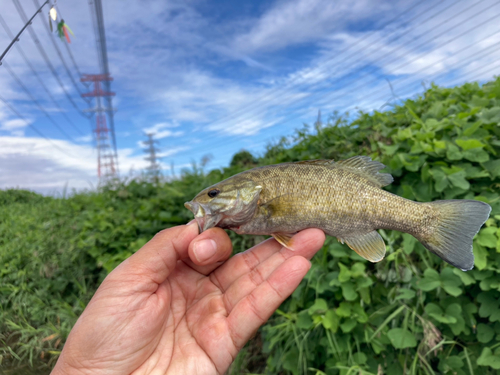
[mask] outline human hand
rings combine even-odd
[[[309,260],[321,247],[325,238],[323,232],[317,229],[307,229],[294,236],[294,251],[284,248],[272,238],[224,262],[233,253],[229,236],[221,228],[212,228],[198,235],[198,225],[194,223],[163,230],[142,248],[112,271],[103,282],[72,329],[52,374],[220,374],[226,371],[235,358],[238,352],[297,286],[310,268]]]

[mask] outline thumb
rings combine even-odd
[[[194,221],[186,225],[178,226],[163,230],[154,236],[150,241],[134,254],[119,265],[109,276],[122,279],[132,277],[155,282],[157,284],[164,282],[175,268],[178,260],[188,258],[188,251],[189,245],[198,234],[198,224]]]

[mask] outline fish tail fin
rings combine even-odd
[[[470,270],[474,267],[474,255],[472,249],[472,242],[474,237],[478,232],[481,227],[488,218],[492,208],[484,202],[472,200],[444,200],[429,203],[435,211],[436,217],[434,224],[432,223],[415,236],[426,248],[450,264],[465,271]]]

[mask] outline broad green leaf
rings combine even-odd
[[[461,189],[462,189],[466,190],[470,188],[470,186],[469,182],[465,179],[466,175],[466,171],[461,171],[456,173],[455,173],[448,176],[448,179],[451,183],[453,185]]]
[[[409,330],[401,328],[393,328],[386,334],[389,338],[392,345],[397,349],[412,348],[416,346],[417,342],[413,334]]]
[[[481,323],[477,325],[477,336],[478,340],[482,343],[487,343],[492,340],[495,334],[494,330],[492,330],[490,326],[489,326],[485,324]]]
[[[492,248],[496,248],[497,240],[498,240],[495,234],[498,228],[494,227],[488,227],[490,228],[485,228],[480,231],[476,239],[477,243],[482,246]]]
[[[350,280],[351,276],[351,273],[348,267],[341,263],[338,263],[339,267],[340,267],[340,271],[338,280],[342,283],[347,281]]]
[[[403,238],[403,251],[408,255],[412,253],[417,242],[416,238],[409,234],[405,233],[402,234]]]
[[[453,271],[455,275],[459,276],[463,284],[467,286],[475,283],[476,282],[475,280],[470,273],[466,272],[463,271],[457,268],[453,268]]]
[[[489,155],[487,152],[480,148],[474,148],[463,152],[464,158],[471,161],[482,163],[487,162],[489,159]]]
[[[481,366],[487,366],[494,369],[500,369],[500,357],[499,353],[493,354],[492,350],[490,348],[486,347],[485,349],[484,347],[480,356],[477,360],[477,364]]]
[[[486,145],[477,139],[466,139],[468,140],[457,139],[455,142],[465,151],[476,148],[482,148]]]
[[[348,281],[341,284],[342,292],[344,298],[348,301],[353,301],[357,298],[357,294],[355,290],[354,285],[352,282]]]
[[[441,281],[439,275],[435,270],[431,269],[427,269],[424,273],[424,278],[418,281],[417,286],[420,289],[424,291],[429,291],[433,290],[437,288],[441,285]]]
[[[433,303],[430,303],[425,306],[425,311],[429,316],[442,323],[449,324],[457,323],[457,319],[453,316],[444,313],[443,311],[437,304]]]
[[[349,303],[345,302],[341,302],[337,308],[335,310],[336,314],[341,317],[349,317],[351,314],[351,307]]]
[[[357,322],[356,320],[351,318],[352,319],[348,319],[344,322],[340,324],[340,326],[341,330],[345,333],[352,331],[357,324]]]
[[[363,353],[361,352],[357,352],[352,355],[352,358],[355,364],[361,365],[365,364],[367,360],[367,356]]]
[[[351,268],[350,272],[352,277],[355,278],[361,277],[365,275],[365,271],[366,267],[363,263],[360,262],[356,262]]]
[[[316,299],[314,303],[308,310],[310,315],[315,314],[323,314],[328,310],[328,306],[326,301],[324,299],[318,298],[320,299]]]
[[[447,158],[451,160],[461,160],[463,157],[463,155],[459,148],[455,145],[451,143],[447,143]]]
[[[476,242],[473,242],[473,251],[475,259],[474,258],[474,263],[476,267],[480,270],[482,270],[486,267],[487,263],[488,252],[484,247],[480,245]]]
[[[333,333],[337,332],[339,326],[340,320],[339,316],[338,316],[332,308],[325,313],[322,323],[326,329],[330,329]]]
[[[446,175],[442,170],[438,169],[433,169],[430,171],[435,181],[435,188],[437,192],[441,192],[445,190],[449,183]]]
[[[500,159],[495,159],[497,160],[492,160],[484,163],[483,165],[493,178],[500,177]]]
[[[313,323],[313,321],[307,310],[302,310],[297,316],[296,326],[299,328],[304,329],[308,329],[312,327]]]

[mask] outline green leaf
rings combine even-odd
[[[487,347],[485,349],[484,347],[480,356],[477,360],[477,364],[481,366],[486,366],[490,367],[494,369],[500,369],[500,355],[494,355],[491,349]]]
[[[349,301],[353,301],[357,298],[357,294],[354,288],[354,284],[353,283],[349,281],[341,284],[342,292],[345,299],[345,300]]]
[[[473,242],[473,251],[475,259],[474,258],[474,263],[476,267],[480,270],[482,270],[487,266],[487,262],[488,252],[485,248],[477,243],[478,242]]]
[[[433,303],[430,303],[425,306],[424,310],[429,316],[442,323],[449,324],[457,323],[457,319],[453,316],[444,313],[443,311],[437,304]]]
[[[497,228],[495,227],[489,227],[481,230],[478,235],[476,239],[476,240],[479,245],[491,248],[496,248],[497,241],[497,237],[495,235]]]
[[[430,172],[432,175],[435,181],[435,188],[437,192],[441,192],[445,190],[449,183],[446,174],[442,170],[438,169],[431,169]]]
[[[441,285],[441,281],[439,275],[435,270],[431,269],[427,269],[424,273],[424,278],[418,281],[417,286],[420,289],[424,291],[429,291],[433,290],[437,288]]]
[[[411,299],[415,297],[416,293],[414,290],[402,288],[399,291],[399,293],[397,297],[396,295],[396,300],[403,299]]]
[[[352,355],[353,362],[358,365],[362,365],[366,363],[367,359],[367,357],[364,353],[360,352],[357,352]]]
[[[320,299],[316,299],[314,303],[308,310],[310,315],[315,314],[323,314],[328,310],[328,306],[326,301],[324,299],[318,298]]]
[[[340,324],[340,326],[341,330],[345,333],[352,331],[357,324],[357,322],[356,320],[351,318],[352,319],[347,319],[344,323]]]
[[[495,334],[491,327],[485,324],[481,323],[477,325],[477,336],[478,340],[482,343],[487,343],[492,340]]]
[[[498,160],[493,160],[486,162],[483,164],[486,169],[490,174],[492,178],[500,177],[500,159],[496,159]]]
[[[449,181],[455,186],[462,189],[466,190],[470,188],[470,183],[465,179],[466,175],[466,171],[462,171],[455,173],[448,176]]]
[[[341,302],[335,311],[338,316],[341,317],[349,317],[351,314],[351,307],[349,303],[345,302]]]
[[[340,320],[339,316],[337,315],[333,309],[329,309],[325,314],[322,321],[324,328],[329,329],[334,333],[337,332],[339,326]]]
[[[403,251],[408,255],[412,253],[417,242],[416,238],[409,234],[405,233],[402,234],[403,238]]]
[[[451,143],[447,143],[447,158],[450,160],[460,160],[463,158],[463,154],[462,153],[458,147]]]
[[[475,283],[476,282],[474,278],[472,277],[470,273],[465,272],[457,268],[453,268],[453,270],[454,274],[458,276],[461,280],[463,284],[467,286]]]
[[[412,348],[416,346],[417,342],[413,334],[409,330],[401,328],[393,328],[386,334],[389,338],[392,345],[397,349]]]
[[[340,267],[340,271],[338,279],[341,283],[348,281],[351,277],[351,273],[348,267],[347,267],[341,263],[338,263],[339,267]]]
[[[477,139],[469,139],[467,140],[457,139],[455,142],[465,151],[476,148],[482,148],[486,145]]]
[[[465,159],[472,161],[482,163],[487,162],[489,159],[489,155],[487,152],[480,148],[475,148],[466,151],[465,150],[463,154]]]
[[[313,323],[313,321],[307,310],[304,310],[299,313],[298,313],[297,317],[296,326],[301,329],[308,329],[312,327]]]

